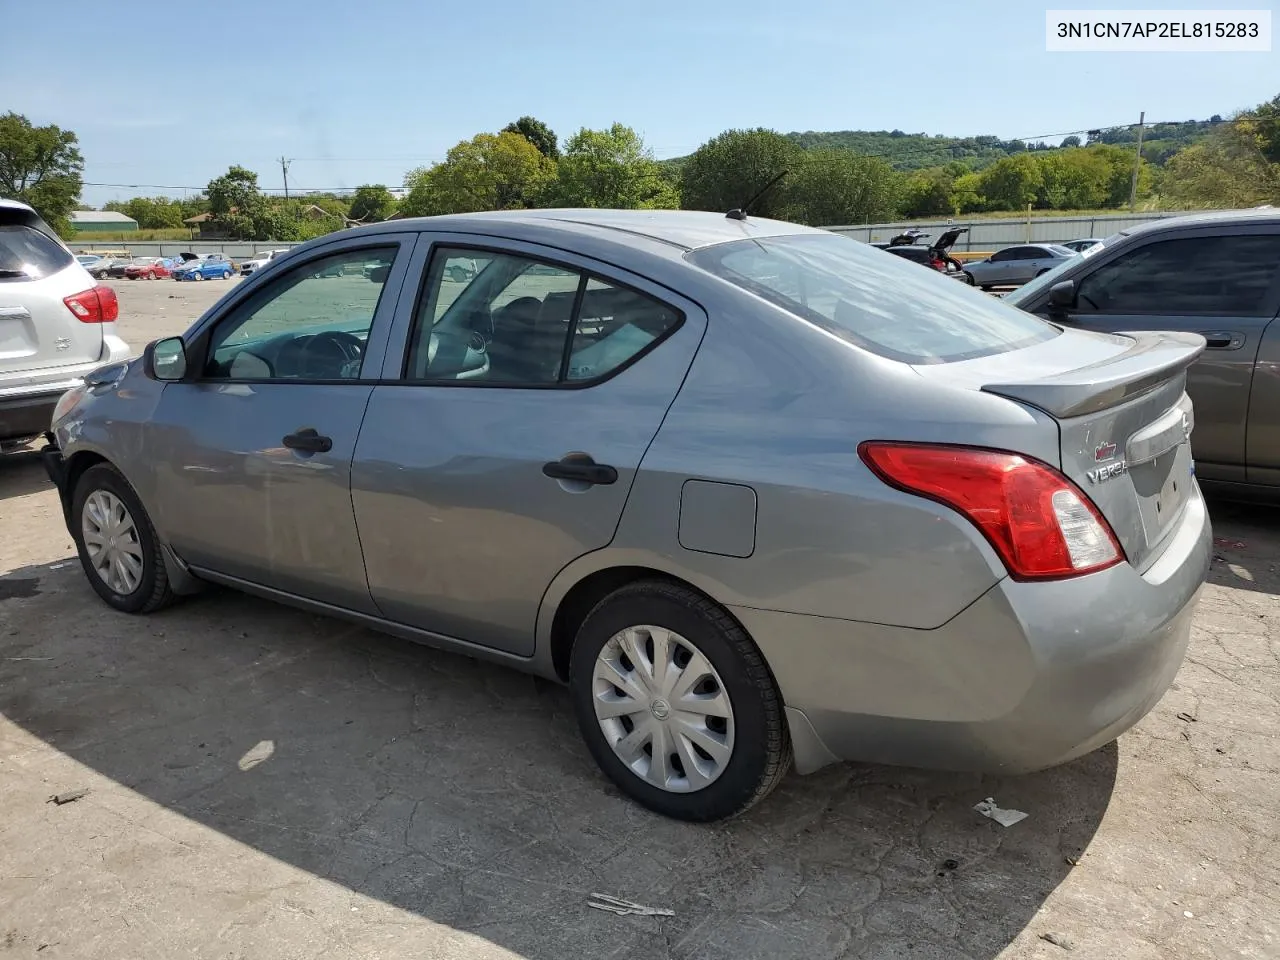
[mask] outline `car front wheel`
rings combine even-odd
[[[964,273],[964,282],[971,286],[976,286],[976,281],[972,274],[966,271]]]
[[[113,466],[104,463],[89,467],[77,482],[72,503],[72,530],[81,563],[91,586],[106,603],[118,610],[130,613],[149,613],[169,603],[172,597],[156,531],[135,492],[122,475]]]
[[[792,753],[779,693],[763,656],[739,625],[719,605],[685,587],[661,581],[645,581],[625,586],[598,603],[581,626],[571,656],[570,687],[581,732],[598,765],[626,794],[656,812],[681,820],[710,821],[737,815],[768,795],[790,769]]]

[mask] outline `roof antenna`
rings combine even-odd
[[[771,179],[745,203],[739,208],[734,208],[726,214],[726,218],[745,222],[749,208],[783,178],[787,175],[788,171],[784,169]]]

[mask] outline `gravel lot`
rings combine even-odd
[[[1188,659],[1173,690],[1131,734],[1075,764],[1029,777],[1004,779],[852,765],[788,780],[770,800],[735,822],[701,828],[660,819],[623,800],[598,774],[579,741],[566,694],[543,681],[217,590],[145,620],[112,613],[93,596],[75,560],[54,493],[33,454],[15,453],[0,464],[0,958],[477,958],[1059,958],[1280,958],[1280,513],[1215,505],[1219,547]],[[230,286],[225,283],[119,282],[123,335],[135,346],[182,329]],[[674,917],[613,916],[584,906],[597,891],[674,911]],[[1010,829],[978,816],[970,807],[987,796],[1031,815]],[[88,788],[83,799],[57,806],[50,796]]]

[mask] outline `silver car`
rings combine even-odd
[[[964,264],[965,279],[969,284],[978,286],[985,290],[995,286],[1014,286],[1022,284],[1070,259],[1076,255],[1076,251],[1054,244],[1035,244],[1010,246],[998,251],[988,258]]]
[[[115,334],[119,303],[113,289],[98,285],[32,207],[16,201],[0,199],[0,447],[7,447],[35,439],[47,430],[55,404],[65,391],[102,363],[127,358],[130,348]]]
[[[1099,335],[1062,329],[932,272],[832,233],[777,222],[690,212],[536,210],[379,223],[308,242],[227,294],[183,335],[150,344],[141,360],[106,367],[62,401],[45,455],[90,584],[116,610],[147,613],[212,581],[567,683],[585,742],[603,770],[637,801],[670,816],[701,821],[734,815],[763,798],[792,767],[804,774],[841,759],[1022,772],[1068,761],[1113,739],[1147,713],[1175,677],[1188,641],[1192,612],[1210,558],[1210,527],[1189,459],[1186,369],[1205,346],[1194,334]]]

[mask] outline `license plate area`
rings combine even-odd
[[[1194,482],[1190,444],[1184,441],[1154,459],[1132,467],[1130,473],[1138,501],[1141,520],[1147,545],[1155,545],[1178,518],[1190,494]]]

